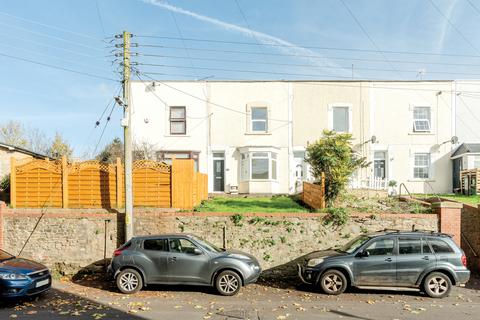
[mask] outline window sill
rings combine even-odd
[[[417,135],[422,136],[433,136],[436,134],[432,132],[409,132],[408,135],[413,135],[413,136]]]
[[[268,132],[246,132],[245,135],[272,135],[272,133]]]
[[[164,137],[191,137],[190,135],[184,134],[165,134]]]
[[[274,183],[272,182],[278,183],[279,181],[275,179],[249,179],[251,180],[246,180],[240,181],[245,183],[260,182],[270,182]]]
[[[436,182],[436,180],[432,178],[421,179],[417,179],[413,178],[413,179],[406,180],[409,182]]]

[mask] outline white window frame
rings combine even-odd
[[[352,104],[348,103],[334,103],[328,105],[328,115],[329,119],[328,124],[328,128],[333,131],[333,117],[334,111],[333,113],[334,108],[348,108],[348,130],[346,131],[337,131],[335,132],[342,133],[353,133],[353,119]]]
[[[241,153],[240,180],[243,181],[278,181],[278,153],[270,151],[265,151],[255,150]],[[268,177],[264,179],[253,178],[253,159],[264,159],[268,161]],[[275,165],[276,177],[273,177],[273,169]],[[258,156],[259,153],[266,154],[265,156]]]
[[[412,158],[412,178],[415,180],[429,180],[433,178],[432,175],[432,154],[428,152],[414,152]],[[427,166],[423,165],[416,165],[415,161],[417,155],[428,155],[428,164]],[[416,177],[415,174],[415,169],[418,168],[426,168],[427,170],[427,177]]]
[[[433,110],[431,106],[427,105],[414,105],[413,104],[411,113],[412,121],[412,132],[415,133],[432,133],[433,131]],[[418,108],[428,108],[429,110],[430,119],[426,119],[420,118],[416,119],[415,116],[415,109]],[[418,128],[422,122],[423,124],[427,123],[428,129],[424,129]]]
[[[269,133],[270,127],[270,105],[264,102],[252,102],[247,104],[246,108],[247,114],[246,118],[247,122],[247,134],[260,134],[258,135],[267,134],[271,134]],[[253,114],[252,109],[254,109],[255,108],[265,108],[267,117],[265,120],[261,119],[253,120],[252,116]],[[265,122],[265,129],[267,130],[261,130],[255,131],[253,129],[253,124],[254,120],[256,122]]]
[[[187,133],[187,114],[186,116],[187,111],[186,106],[169,106],[168,110],[169,114],[168,120],[169,118],[168,134],[174,136],[185,136]],[[172,123],[183,123],[184,125],[184,131],[180,133],[176,133],[172,132]],[[184,118],[172,118],[172,109],[183,109],[184,114]]]

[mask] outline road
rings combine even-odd
[[[429,298],[419,293],[409,293],[364,291],[352,290],[340,296],[326,296],[307,287],[285,288],[278,288],[265,284],[257,284],[246,287],[236,297],[223,297],[218,295],[210,288],[195,287],[161,286],[150,287],[133,296],[129,296],[118,293],[112,284],[86,276],[79,280],[60,279],[54,282],[52,290],[41,297],[19,301],[0,301],[0,319],[139,319],[181,320],[186,319],[209,319],[213,320],[258,319],[361,319],[366,320],[403,319],[479,319],[480,311],[480,280],[474,278],[466,288],[455,288],[449,297],[441,300]]]

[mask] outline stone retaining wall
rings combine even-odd
[[[360,233],[381,230],[386,228],[409,230],[414,226],[418,229],[438,230],[438,215],[430,214],[359,214],[351,217],[346,225],[342,226],[325,225],[325,215],[316,213],[277,213],[273,214],[255,213],[240,215],[224,213],[165,212],[142,210],[136,210],[134,228],[136,235],[142,235],[166,233],[194,233],[219,246],[223,246],[225,233],[225,241],[228,248],[240,249],[253,254],[258,258],[264,270],[287,262],[310,251],[324,249],[345,243]],[[48,266],[70,274],[105,258],[110,258],[113,252],[123,241],[123,214],[101,210],[76,210],[48,209],[44,214],[22,255],[44,263]],[[42,214],[41,209],[8,209],[0,207],[0,216],[3,216],[3,229],[4,249],[17,255]]]

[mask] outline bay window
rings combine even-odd
[[[248,152],[246,153],[242,153],[241,169],[241,178],[243,181],[250,180],[277,180],[277,154],[273,152]]]

